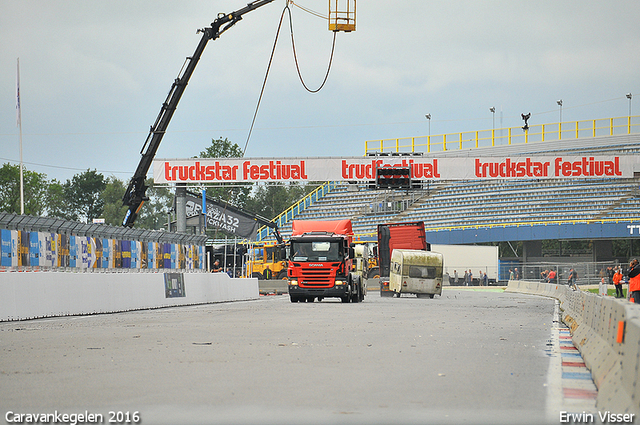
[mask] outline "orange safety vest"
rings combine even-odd
[[[630,278],[629,285],[629,292],[640,291],[640,275],[637,275],[637,276]]]
[[[620,284],[623,275],[620,273],[615,273],[612,280],[615,285]]]

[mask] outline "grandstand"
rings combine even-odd
[[[283,236],[290,234],[290,219],[334,219],[351,218],[355,234],[362,240],[374,240],[378,223],[409,221],[425,221],[425,226],[431,233],[461,229],[489,228],[499,226],[503,228],[538,225],[640,221],[640,193],[636,169],[633,178],[624,179],[598,178],[580,179],[551,179],[440,181],[429,182],[420,190],[407,191],[387,190],[370,190],[369,186],[334,182],[325,184],[325,194],[303,208],[297,208],[295,214],[282,213],[288,220],[279,222]],[[613,128],[608,135],[557,140],[542,140],[534,142],[477,147],[426,153],[431,158],[448,157],[485,156],[550,155],[638,155],[640,151],[640,134],[630,133],[634,128],[629,117],[629,134],[614,134]],[[502,241],[496,236],[493,241]]]

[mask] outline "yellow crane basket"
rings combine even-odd
[[[356,0],[329,0],[329,30],[334,32],[341,31],[350,32],[356,30]]]

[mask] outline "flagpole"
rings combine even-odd
[[[20,211],[21,215],[24,215],[24,193],[23,170],[23,155],[22,132],[21,116],[20,93],[20,75],[19,58],[17,58],[17,77],[16,94],[17,102],[16,106],[17,110],[17,121],[19,128],[19,144],[20,166]]]

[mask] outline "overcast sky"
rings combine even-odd
[[[253,157],[328,156],[362,156],[366,140],[426,135],[429,130],[425,114],[431,113],[431,135],[492,128],[491,105],[496,108],[496,127],[522,126],[521,113],[532,112],[531,124],[559,121],[558,99],[563,99],[563,121],[627,116],[629,103],[625,95],[633,92],[633,115],[640,115],[640,2],[636,0],[592,1],[360,0],[357,5],[357,31],[337,34],[334,62],[326,85],[317,95],[306,92],[299,82],[293,60],[288,24],[284,24],[255,128],[245,156]],[[27,168],[63,181],[88,168],[128,181],[139,162],[142,145],[186,57],[192,54],[200,39],[195,30],[209,25],[219,13],[242,9],[247,0],[103,0],[0,0],[0,164],[19,160],[19,132],[16,123],[16,60],[20,57],[24,160]],[[157,158],[184,158],[196,156],[215,138],[224,137],[244,147],[285,0],[278,0],[246,15],[242,21],[207,46],[158,151]],[[309,87],[318,87],[326,71],[333,37],[325,21],[293,7],[293,25],[300,68]],[[327,0],[296,0],[300,5],[327,14]]]

